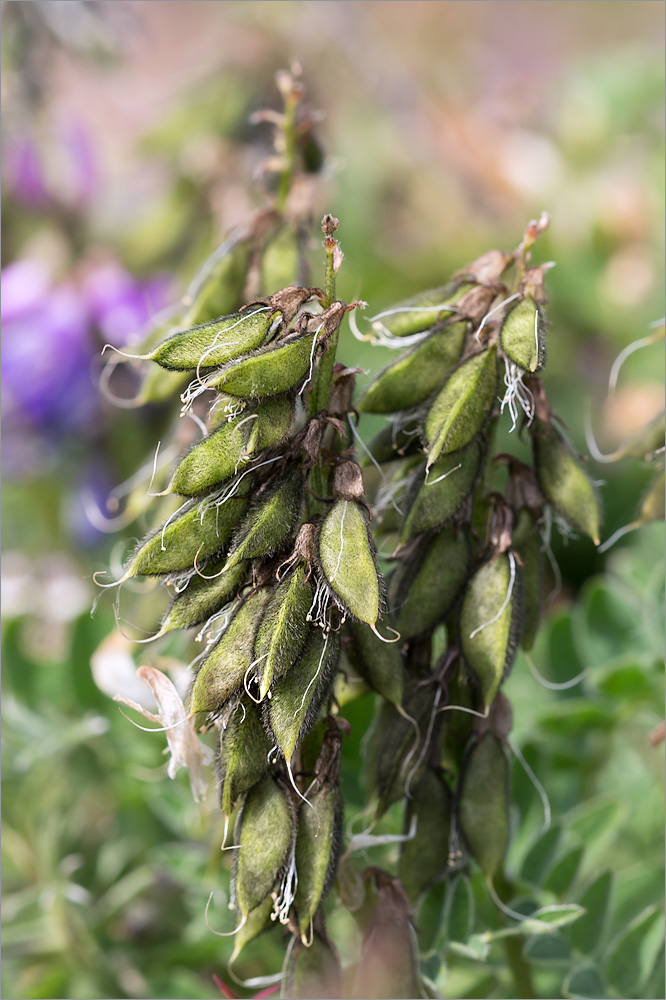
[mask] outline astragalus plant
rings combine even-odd
[[[121,578],[158,577],[171,596],[157,635],[190,628],[201,645],[184,705],[159,670],[141,668],[157,697],[175,765],[189,765],[195,791],[204,785],[200,769],[214,733],[220,806],[225,820],[224,847],[234,855],[230,902],[235,914],[234,964],[247,944],[276,923],[284,926],[283,996],[413,997],[436,994],[432,981],[446,947],[470,961],[485,962],[492,941],[503,941],[519,996],[534,995],[522,942],[577,920],[584,911],[551,892],[551,904],[514,911],[507,904],[517,893],[502,868],[510,835],[510,773],[512,708],[502,689],[519,649],[531,650],[542,617],[544,567],[552,530],[583,533],[599,544],[600,509],[595,485],[551,408],[543,382],[547,333],[545,278],[549,264],[532,265],[531,249],[549,221],[530,222],[516,251],[490,251],[455,274],[448,283],[362,321],[357,304],[336,298],[336,275],[343,261],[333,216],[323,217],[323,288],[307,281],[303,250],[312,230],[287,208],[311,126],[297,81],[283,74],[284,114],[267,116],[277,127],[274,201],[224,244],[193,288],[182,314],[147,341],[142,358],[153,363],[138,397],[147,401],[180,396],[181,414],[193,416],[203,435],[177,459],[161,492],[169,512],[130,555]],[[370,688],[380,697],[365,756],[370,826],[403,808],[403,833],[346,836],[340,770],[346,735],[345,705]],[[354,357],[337,358],[338,333],[346,316],[358,336],[402,351],[356,400]],[[326,913],[342,907],[357,921],[360,944],[341,960],[326,928]],[[475,935],[470,870],[482,872],[487,900],[499,915],[499,929]],[[396,869],[357,864],[358,850],[399,842]],[[358,453],[360,414],[386,414],[385,429]],[[502,420],[520,445],[516,453],[498,451],[494,441]],[[372,505],[366,496],[361,465],[382,482]],[[377,544],[389,555],[380,574]]]

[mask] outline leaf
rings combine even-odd
[[[613,708],[602,703],[579,698],[566,700],[553,704],[537,716],[537,726],[545,731],[568,739],[587,734],[592,730],[610,730],[616,722],[616,714]]]
[[[597,966],[590,963],[586,963],[574,967],[566,978],[562,988],[563,996],[572,1000],[602,1000],[607,996],[606,987]]]
[[[647,907],[615,941],[608,950],[606,958],[606,971],[609,983],[621,996],[628,997],[639,996],[643,986],[652,973],[664,941],[664,911],[656,907]]]
[[[490,944],[484,935],[472,935],[466,942],[452,941],[448,943],[448,949],[453,953],[472,960],[481,962],[485,961],[488,956],[490,949]]]
[[[560,928],[572,923],[582,917],[585,911],[579,904],[556,904],[538,909],[521,925],[521,932],[528,935],[549,934],[555,928]]]
[[[467,941],[473,930],[475,915],[474,897],[470,880],[466,875],[460,874],[448,885],[445,908],[445,933],[447,941]]]
[[[564,965],[569,967],[571,963],[571,946],[559,933],[555,932],[547,936],[530,937],[526,942],[523,949],[523,955],[529,962],[546,966],[559,966]]]
[[[570,934],[571,945],[578,951],[584,954],[591,955],[596,951],[602,942],[607,929],[610,913],[614,879],[611,871],[606,871],[597,877],[587,888],[578,901],[587,911]]]
[[[553,893],[558,896],[564,895],[573,883],[580,867],[585,848],[582,845],[567,852],[553,865],[543,884],[544,889]]]
[[[553,825],[540,836],[529,849],[523,861],[520,873],[520,878],[534,885],[540,885],[546,873],[549,869],[557,852],[562,833],[561,826]]]
[[[566,825],[571,833],[577,835],[582,843],[589,847],[607,839],[623,817],[625,813],[625,809],[622,803],[616,800],[601,796],[577,807],[566,816]]]

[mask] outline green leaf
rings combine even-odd
[[[606,956],[606,971],[609,983],[621,996],[628,997],[639,996],[643,985],[652,973],[664,941],[664,911],[656,907],[647,907],[612,944]]]
[[[543,884],[544,889],[553,893],[558,896],[564,895],[575,880],[585,850],[582,845],[567,852],[553,865]]]
[[[603,1000],[607,995],[606,988],[597,965],[586,963],[574,967],[566,978],[562,988],[563,996],[572,1000]]]
[[[589,847],[607,839],[623,817],[625,810],[622,803],[616,800],[601,796],[577,807],[567,815],[565,824],[571,833],[577,835],[581,842]]]
[[[445,931],[446,937],[449,942],[455,941],[462,942],[467,940],[471,934],[474,926],[475,906],[471,883],[467,875],[461,874],[454,879],[448,886],[445,909]]]
[[[524,858],[520,873],[520,878],[534,885],[540,885],[546,873],[550,868],[557,851],[561,837],[562,831],[560,826],[554,825],[544,832],[532,845]]]
[[[523,956],[531,963],[547,966],[571,966],[571,946],[557,931],[547,936],[532,937],[527,940],[523,949]]]
[[[568,739],[587,734],[592,730],[598,730],[602,731],[611,729],[616,721],[616,714],[613,708],[602,703],[579,698],[566,700],[553,704],[537,716],[537,727],[546,732]]]
[[[609,697],[626,705],[644,702],[654,703],[663,689],[661,673],[651,672],[633,661],[616,664],[594,674],[592,678],[599,690]]]
[[[449,942],[448,947],[450,951],[462,957],[482,962],[486,960],[490,950],[490,943],[484,935],[473,935],[464,943],[457,941],[453,941]]]
[[[584,954],[591,955],[596,951],[602,942],[607,929],[610,912],[614,878],[610,871],[606,871],[597,877],[587,888],[578,901],[587,911],[570,934],[571,943],[576,950]]]
[[[537,910],[522,924],[522,934],[546,934],[551,932],[553,928],[561,928],[576,921],[585,913],[584,908],[577,904],[558,904],[547,906]]]

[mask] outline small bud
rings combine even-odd
[[[318,550],[322,569],[325,577],[338,602],[346,612],[361,621],[374,626],[378,616],[380,596],[379,581],[374,555],[374,544],[370,534],[366,516],[359,505],[351,500],[339,499],[325,517],[320,529]]]
[[[509,841],[509,765],[501,741],[491,733],[487,733],[473,742],[466,754],[459,782],[458,801],[457,806],[460,829],[469,851],[486,875],[492,878],[502,863]]]
[[[326,214],[322,220],[321,226],[323,234],[328,237],[333,236],[339,227],[339,220],[330,214]]]
[[[441,384],[460,358],[467,329],[467,323],[457,322],[437,329],[411,351],[383,370],[371,384],[360,401],[358,409],[362,412],[377,413],[389,413],[417,405]]]
[[[456,451],[466,446],[479,434],[489,416],[496,397],[498,379],[496,349],[492,348],[465,359],[452,373],[430,408],[425,423],[425,429],[429,447],[428,467],[432,466],[441,454]]]

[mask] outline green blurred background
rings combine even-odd
[[[103,597],[92,618],[93,571],[118,564],[141,525],[106,531],[107,495],[148,460],[177,407],[117,410],[98,393],[101,346],[130,342],[156,312],[178,301],[203,260],[262,200],[257,172],[270,147],[268,130],[247,123],[252,111],[277,104],[274,72],[299,59],[310,104],[323,113],[316,130],[327,159],[312,185],[316,219],[328,210],[338,217],[345,261],[338,286],[343,299],[365,298],[375,313],[404,296],[435,285],[488,248],[513,249],[527,222],[546,208],[553,221],[534,258],[558,262],[550,275],[548,393],[581,451],[586,399],[603,449],[610,452],[663,408],[664,360],[659,345],[631,355],[612,401],[606,397],[608,374],[615,356],[663,314],[664,7],[654,2],[180,2],[17,2],[2,8],[3,640],[4,727],[3,838],[4,921],[3,996],[10,998],[216,997],[232,945],[206,929],[203,913],[209,891],[228,884],[215,797],[194,805],[186,778],[166,780],[162,738],[135,731],[109,699],[115,685],[129,684],[133,662],[191,658],[182,636],[161,650],[116,643],[93,675],[90,657],[115,627],[110,599]],[[607,927],[589,954],[604,956],[629,921],[662,902],[663,752],[647,742],[662,713],[663,526],[654,523],[629,536],[603,557],[582,539],[554,545],[564,580],[534,658],[544,674],[561,681],[589,667],[583,688],[555,693],[538,686],[521,658],[506,689],[515,706],[514,737],[544,783],[564,832],[551,863],[587,844],[586,860],[569,890],[575,900],[605,867],[616,873]],[[631,520],[653,470],[630,460],[591,468],[603,480],[604,538]],[[433,973],[445,996],[511,996],[504,969],[458,960]],[[349,822],[363,806],[362,739],[375,707],[370,695],[348,707],[353,730],[343,767]],[[508,862],[517,872],[540,825],[540,801],[517,768],[513,794],[523,822]],[[572,935],[563,958],[539,966],[541,996],[561,996],[563,972],[589,960]],[[243,975],[279,970],[282,942],[277,927],[245,961]],[[360,344],[345,330],[339,356],[374,373],[386,363],[386,351]],[[628,982],[612,981],[613,996],[658,996],[663,988],[650,963]],[[150,596],[135,612],[128,588],[122,612],[150,632],[156,618]],[[331,929],[353,954],[354,932],[345,913],[331,913]],[[315,225],[312,243],[312,283],[322,283],[321,252]],[[213,924],[230,930],[230,915],[219,901]],[[382,423],[369,417],[360,425],[366,441]],[[390,864],[390,849],[372,858]]]

